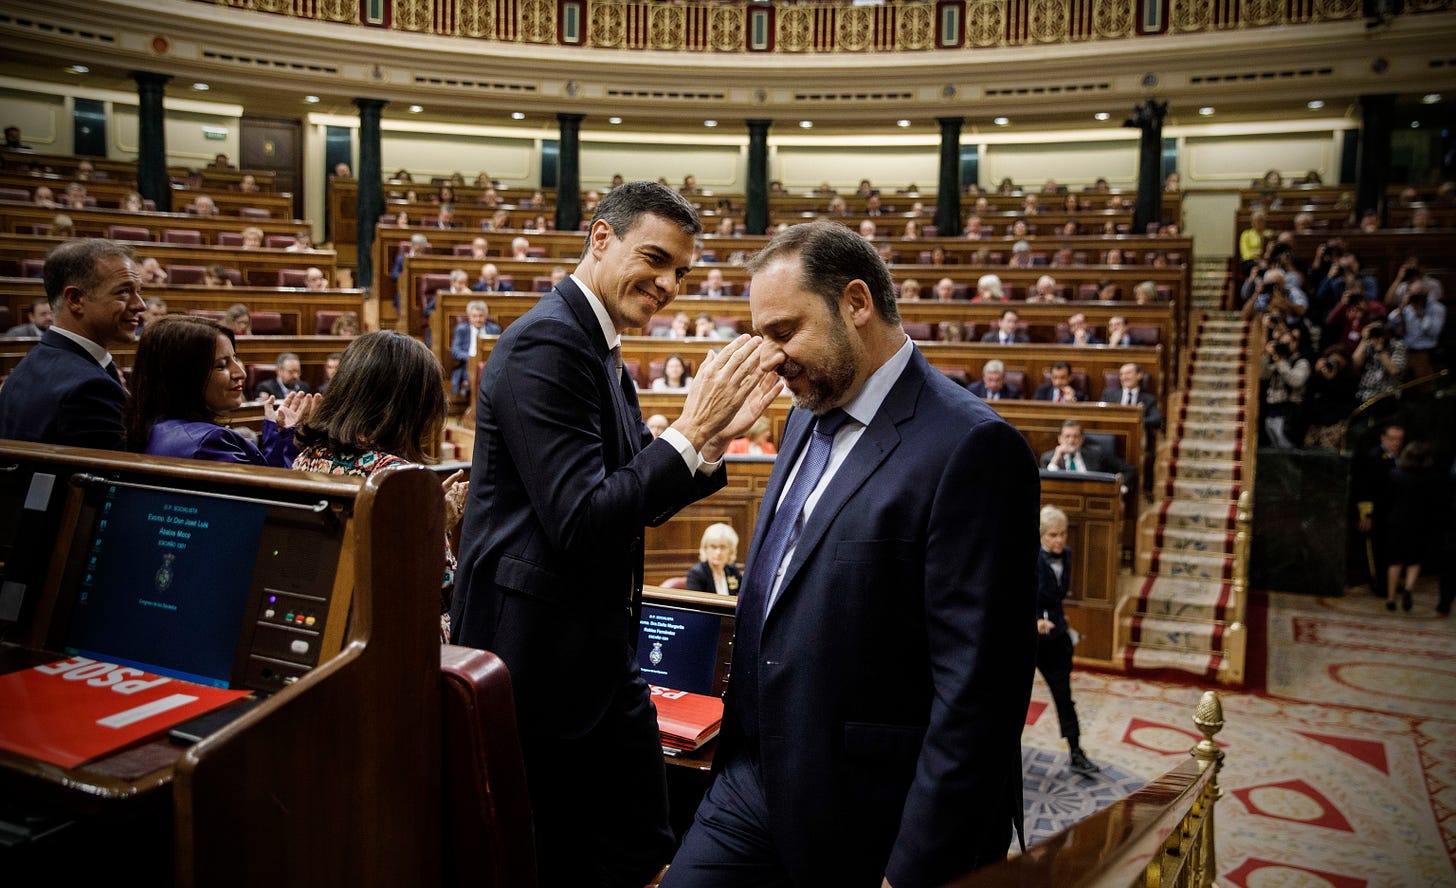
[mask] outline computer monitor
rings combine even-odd
[[[637,653],[639,666],[645,679],[652,685],[720,697],[727,687],[735,620],[731,609],[675,601],[671,604],[645,600],[642,608]]]

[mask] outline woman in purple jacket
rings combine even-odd
[[[234,332],[221,323],[200,316],[170,315],[148,325],[139,340],[125,415],[127,449],[157,455],[288,468],[297,454],[291,429],[311,412],[320,396],[294,392],[278,404],[270,394],[261,397],[265,417],[259,443],[220,423],[225,415],[243,404],[246,372],[236,355]]]

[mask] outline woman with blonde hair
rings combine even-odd
[[[771,424],[767,415],[761,415],[749,428],[743,437],[732,440],[725,452],[729,454],[750,455],[776,455],[776,448],[771,439]]]
[[[706,528],[700,541],[700,562],[691,568],[687,576],[687,586],[689,590],[713,594],[737,595],[742,579],[742,569],[735,563],[739,541],[738,533],[729,525],[724,523],[715,523]]]

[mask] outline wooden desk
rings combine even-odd
[[[335,277],[337,254],[331,250],[290,251],[264,248],[251,249],[193,245],[142,243],[134,246],[139,259],[156,258],[163,267],[174,265],[208,266],[215,263],[240,270],[244,284],[267,287],[277,285],[282,270],[304,270],[311,266],[319,267],[331,280]],[[63,242],[63,238],[8,234],[0,234],[0,275],[19,278],[23,259],[41,259],[53,247]]]
[[[287,193],[263,192],[248,193],[223,190],[197,190],[175,189],[171,193],[173,207],[179,209],[204,195],[212,198],[222,215],[237,217],[241,208],[254,208],[268,210],[275,219],[290,220],[293,213],[292,195]],[[36,176],[12,173],[0,173],[0,186],[33,190],[41,184],[51,188],[57,201],[61,201],[66,188],[74,179],[69,177],[49,175]],[[107,179],[83,182],[88,194],[97,199],[98,206],[118,207],[122,198],[129,192],[135,190],[135,183]],[[65,208],[53,212],[66,213]]]
[[[46,232],[57,213],[63,213],[73,219],[78,237],[107,237],[110,226],[144,227],[150,230],[150,241],[160,242],[167,229],[188,229],[197,231],[204,245],[219,245],[219,235],[223,233],[241,233],[245,227],[258,227],[267,236],[292,236],[301,228],[301,223],[285,219],[246,219],[236,216],[203,217],[179,212],[168,213],[148,212],[133,213],[107,208],[76,210],[56,210],[10,201],[0,201],[0,232],[15,234],[35,234],[34,226],[44,225]]]

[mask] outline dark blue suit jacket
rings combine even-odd
[[[1003,383],[1001,394],[1001,399],[1006,400],[1013,400],[1022,398],[1022,393],[1020,389],[1007,383]],[[988,397],[984,381],[978,380],[969,386],[970,393],[984,400]]]
[[[452,642],[494,651],[509,667],[523,736],[579,737],[598,723],[635,659],[642,580],[644,526],[663,522],[679,509],[725,485],[726,472],[690,473],[676,449],[667,441],[654,439],[641,418],[634,387],[614,377],[609,351],[586,298],[569,276],[502,334],[485,365],[477,395],[475,444],[452,610]],[[623,392],[626,414],[618,407],[611,387]]]
[[[979,865],[1003,859],[1021,814],[1020,738],[1029,701],[1036,646],[1035,616],[1039,475],[1024,438],[987,406],[928,364],[918,350],[816,504],[786,568],[779,598],[759,629],[751,614],[762,613],[764,591],[743,586],[734,656],[717,765],[750,746],[756,727],[770,831],[794,884],[876,885],[885,873],[897,888],[939,885]],[[745,576],[750,576],[787,476],[810,434],[813,416],[792,410],[759,516]]]
[[[123,447],[122,409],[126,395],[123,386],[109,375],[82,347],[54,330],[49,330],[11,373],[0,390],[0,438],[117,450]]]

